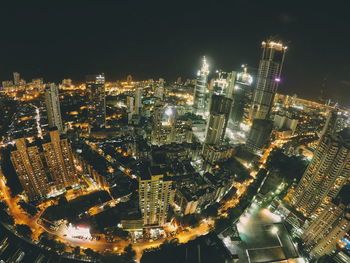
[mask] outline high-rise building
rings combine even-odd
[[[159,167],[149,167],[138,177],[139,187],[139,204],[140,208],[143,218],[145,226],[150,225],[159,226],[163,226],[166,222],[168,213],[169,205],[172,201],[173,197],[172,188],[172,181],[165,177],[163,173]]]
[[[254,119],[253,122],[252,126],[247,139],[246,146],[249,151],[253,152],[257,152],[261,151],[266,144],[272,131],[273,123],[271,120],[261,119]]]
[[[262,55],[259,66],[255,90],[254,92],[251,113],[250,118],[252,122],[255,119],[268,119],[271,109],[273,105],[274,97],[276,93],[278,85],[281,79],[281,72],[287,47],[280,42],[276,42],[272,40],[268,40],[267,42],[262,42]]]
[[[152,125],[152,144],[159,144],[160,141],[162,141],[161,135],[162,137],[162,133],[161,131],[163,127],[162,122],[164,111],[164,105],[162,104],[156,104],[154,107]]]
[[[204,114],[207,109],[206,101],[207,85],[207,79],[209,72],[209,65],[208,65],[205,57],[203,57],[201,69],[198,71],[197,76],[196,86],[195,87],[194,102],[193,106],[196,113],[199,114]]]
[[[224,135],[224,130],[226,119],[224,114],[210,114],[206,134],[205,143],[214,145],[220,143],[223,135]]]
[[[45,92],[45,101],[48,119],[49,126],[50,128],[57,127],[60,132],[62,133],[64,129],[61,116],[61,112],[59,98],[59,93],[57,85],[56,86],[53,82],[50,86],[46,87]]]
[[[14,84],[16,86],[20,85],[21,80],[20,77],[20,73],[16,72],[13,72]]]
[[[130,96],[128,96],[127,99],[127,107],[128,119],[128,123],[130,123],[132,119],[132,117],[134,113],[134,97]]]
[[[90,125],[101,128],[105,127],[106,117],[106,113],[105,90],[105,77],[103,73],[96,75],[90,75],[86,76],[86,88],[89,94],[89,99],[90,101],[88,109],[88,117]]]
[[[50,131],[50,141],[41,144],[43,152],[40,151],[41,147],[37,145],[27,145],[25,138],[16,139],[15,142],[17,149],[11,152],[11,160],[21,183],[30,200],[41,199],[45,198],[52,189],[52,185],[57,190],[61,190],[78,182],[77,174],[74,163],[73,156],[70,144],[66,138],[60,138],[59,131],[56,129]]]
[[[158,85],[156,86],[154,95],[162,101],[164,98],[164,79],[162,78],[160,78],[158,82]]]
[[[228,73],[226,79],[227,84],[226,89],[225,95],[228,99],[229,98],[233,99],[233,97],[236,81],[237,73],[235,71],[231,71],[233,72]]]
[[[59,132],[56,130],[51,130],[50,133],[50,142],[42,144],[45,159],[56,189],[62,189],[70,186],[78,182],[77,173],[75,168],[73,156],[71,147],[69,142],[67,138],[60,138]]]
[[[158,145],[169,144],[173,142],[178,142],[182,140],[189,141],[192,137],[192,129],[188,124],[177,121],[177,115],[176,108],[168,106],[166,107],[161,103],[157,103],[154,108],[152,126],[152,144]]]
[[[337,108],[335,108],[330,110],[329,110],[327,118],[324,126],[319,137],[320,137],[321,140],[323,136],[330,134],[330,135],[336,133],[337,129],[337,124],[338,116],[339,112]]]
[[[315,152],[312,160],[303,175],[303,176],[295,190],[291,202],[294,207],[308,217],[314,217],[320,214],[333,198],[335,198],[340,190],[350,177],[350,129],[346,128],[340,132],[323,136]]]
[[[206,137],[205,142],[207,144],[217,144],[221,142],[224,138],[227,125],[231,110],[232,103],[232,99],[226,97],[222,95],[217,95],[213,94],[211,99],[210,112],[209,121],[207,127]]]
[[[25,192],[30,200],[41,199],[45,197],[50,190],[48,186],[48,179],[44,167],[44,165],[41,159],[38,146],[34,145],[27,147],[27,143],[25,138],[15,139],[16,150],[11,152],[11,160],[17,174],[20,182]]]
[[[134,114],[138,115],[141,114],[142,102],[142,87],[136,87],[135,94],[135,101]]]
[[[248,67],[244,66],[244,71],[236,74],[236,78],[233,84],[228,86],[228,92],[233,99],[233,102],[231,114],[231,119],[235,127],[239,127],[240,123],[241,123],[247,120],[249,116],[249,111],[251,106],[252,92],[252,87],[253,79],[251,75],[247,72],[247,68]]]
[[[337,244],[346,234],[350,229],[350,212],[343,203],[339,202],[339,200],[335,200],[330,202],[320,215],[315,219],[306,231],[301,237],[303,241],[305,249],[308,251],[310,256],[314,258],[318,258],[335,250]]]
[[[209,99],[211,99],[211,95],[213,94],[220,95],[225,95],[225,94],[227,91],[227,86],[228,82],[227,81],[228,73],[221,71],[222,70],[217,70],[216,73],[217,73],[217,77],[211,80],[208,88],[209,94]],[[233,77],[231,72],[230,74],[229,72],[231,78]]]

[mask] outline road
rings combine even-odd
[[[53,231],[37,223],[41,213],[38,213],[35,217],[31,217],[20,208],[17,204],[20,199],[19,197],[11,197],[10,192],[5,182],[5,178],[0,170],[0,189],[3,193],[4,198],[15,220],[16,224],[26,224],[33,230],[33,239],[37,240],[40,234],[45,231],[50,233],[56,236],[56,239],[71,247],[79,246],[82,248],[90,248],[96,251],[101,252],[110,251],[121,252],[126,246],[130,244],[130,241],[118,240],[112,243],[110,243],[105,240],[84,240],[72,238],[68,238],[63,231]],[[144,250],[156,247],[163,243],[166,239],[170,240],[171,239],[178,238],[180,243],[185,243],[199,236],[207,234],[213,226],[215,222],[208,220],[203,220],[197,228],[190,228],[173,237],[164,238],[154,241],[153,240],[134,243],[132,243],[133,247],[137,254],[137,260],[140,259]],[[226,210],[237,205],[240,201],[240,197],[244,194],[249,186],[253,182],[253,178],[241,183],[235,182],[233,186],[237,188],[237,192],[234,199],[227,201],[219,211],[223,216]],[[259,161],[264,164],[274,147],[279,147],[286,141],[278,140],[270,144],[270,146]],[[42,211],[51,203],[45,203],[40,206]]]
[[[56,240],[60,241],[72,247],[79,246],[83,249],[90,248],[98,252],[112,251],[117,252],[122,252],[127,245],[132,244],[133,248],[136,252],[136,260],[140,260],[144,250],[157,247],[161,245],[165,240],[170,240],[175,238],[179,239],[179,243],[185,243],[199,236],[207,234],[212,228],[214,224],[214,220],[208,220],[204,219],[206,220],[202,220],[199,226],[195,228],[188,228],[186,232],[184,231],[173,237],[162,238],[158,240],[143,241],[134,243],[120,239],[119,239],[114,242],[108,242],[104,239],[98,240],[94,240],[71,238],[67,237],[64,231],[53,231],[43,226],[41,227],[46,229],[44,230],[56,236]]]
[[[86,248],[90,248],[96,251],[101,252],[109,251],[122,252],[125,247],[131,243],[130,241],[125,241],[120,239],[112,243],[110,243],[103,239],[101,240],[84,240],[73,238],[68,238],[63,231],[53,231],[37,223],[41,213],[38,213],[35,217],[31,217],[22,210],[17,204],[20,199],[19,197],[12,197],[8,188],[5,183],[5,179],[2,173],[0,173],[0,191],[3,192],[4,200],[7,204],[15,221],[16,224],[26,224],[33,230],[33,239],[38,240],[40,234],[45,231],[55,235],[57,240],[62,242],[69,246],[75,247],[79,245],[82,249]],[[163,243],[166,239],[170,240],[171,239],[178,238],[180,243],[185,243],[199,236],[207,234],[215,223],[211,220],[203,220],[197,228],[189,228],[188,231],[179,233],[177,236],[165,238],[153,241],[147,241],[132,243],[133,247],[137,254],[136,259],[140,259],[144,250],[157,247]]]
[[[31,217],[27,214],[19,207],[18,203],[20,200],[20,198],[16,196],[17,197],[12,197],[8,188],[5,182],[6,180],[4,176],[0,170],[0,190],[3,194],[4,200],[8,206],[12,216],[13,216],[16,224],[25,224],[29,226],[32,230],[33,234],[33,239],[38,239],[39,235],[43,232],[43,229],[36,223],[36,219],[35,217]],[[37,215],[37,217],[39,216],[41,215]]]

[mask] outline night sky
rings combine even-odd
[[[213,71],[218,68],[227,71],[238,69],[242,63],[246,63],[253,68],[257,68],[260,55],[260,42],[271,36],[277,36],[288,44],[288,49],[280,92],[290,94],[297,93],[299,97],[314,98],[320,95],[321,89],[329,96],[350,106],[350,1],[333,0],[275,1],[264,0],[196,1],[146,1],[101,0],[91,1],[72,0],[68,1],[7,1],[1,4],[0,21],[1,34],[0,47],[0,80],[12,79],[12,72],[18,70],[27,81],[35,77],[44,77],[45,81],[59,81],[64,78],[71,78],[75,81],[81,81],[86,74],[104,72],[108,80],[125,79],[127,74],[132,74],[137,79],[164,77],[168,80],[174,80],[179,76],[186,78],[193,78],[199,66],[201,55],[207,55]]]

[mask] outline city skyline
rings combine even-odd
[[[289,46],[289,57],[284,68],[290,73],[282,79],[280,92],[291,94],[296,93],[300,96],[308,98],[319,96],[322,91],[349,105],[350,101],[342,95],[349,88],[347,48],[350,40],[345,33],[347,20],[345,2],[340,1],[330,7],[319,3],[317,12],[308,12],[314,4],[305,2],[301,10],[296,3],[279,5],[277,1],[269,1],[268,5],[260,4],[257,0],[253,6],[240,0],[234,3],[224,2],[217,7],[221,12],[211,12],[212,5],[205,3],[198,5],[189,2],[183,8],[179,5],[171,5],[167,8],[163,5],[144,3],[137,5],[129,3],[113,3],[109,1],[102,1],[97,5],[92,1],[70,3],[69,10],[62,2],[54,7],[43,4],[26,4],[16,7],[9,3],[5,4],[2,19],[3,24],[11,20],[10,13],[16,20],[5,28],[4,34],[8,35],[2,43],[4,53],[0,65],[0,76],[2,80],[10,79],[12,72],[21,72],[25,79],[45,76],[46,81],[55,81],[72,76],[78,81],[84,81],[84,75],[103,71],[109,80],[124,79],[130,73],[135,79],[154,78],[176,79],[179,75],[185,78],[191,78],[196,74],[199,56],[206,55],[213,69],[225,68],[235,71],[243,62],[253,69],[258,67],[258,42],[267,37],[277,35]],[[93,21],[85,19],[79,21],[76,12],[90,13],[94,9],[98,10],[97,17],[104,16]],[[42,35],[43,41],[35,41],[36,34],[30,34],[28,28],[36,29]],[[97,42],[99,33],[107,37],[107,41]],[[150,19],[157,14],[164,23],[159,23]],[[200,41],[194,36],[198,34],[206,35]],[[89,41],[83,41],[83,35],[89,35]],[[229,30],[236,30],[236,34],[229,36]],[[321,50],[332,50],[332,56]],[[194,27],[201,31],[193,33]],[[190,23],[194,23],[189,27],[185,26]],[[267,10],[269,15],[264,17]]]
[[[342,5],[284,4],[274,0],[185,3],[94,1],[73,1],[68,7],[63,3],[24,3],[13,8],[12,3],[6,3],[3,19],[7,20],[0,64],[0,262],[135,263],[250,263],[273,262],[314,263],[350,263],[350,110],[346,87],[350,85],[347,63],[349,36],[336,34],[346,28],[347,14]]]

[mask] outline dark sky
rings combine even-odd
[[[143,0],[144,1],[104,0],[88,1],[71,0],[67,1],[7,1],[1,4],[0,21],[1,34],[0,47],[0,80],[12,78],[12,71],[18,71],[28,80],[34,77],[43,77],[48,81],[57,81],[68,77],[74,80],[82,80],[85,74],[92,73],[105,72],[107,80],[123,79],[130,73],[137,79],[163,77],[172,81],[178,76],[193,77],[199,65],[201,56],[206,55],[209,59],[212,69],[235,70],[244,62],[254,68],[258,66],[261,41],[270,36],[278,36],[287,43],[289,48],[284,69],[280,92],[292,94],[296,93],[301,97],[309,98],[318,96],[323,86],[327,95],[350,105],[350,5],[349,1],[335,0],[331,1],[321,0],[286,0],[272,1],[268,0],[192,1],[165,0],[161,1]]]

